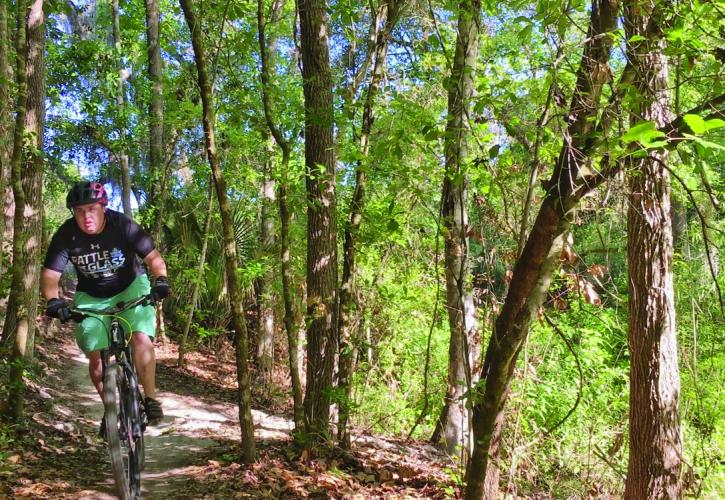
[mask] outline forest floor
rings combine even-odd
[[[211,353],[190,352],[186,369],[176,367],[177,349],[174,343],[157,344],[159,398],[163,403],[165,417],[161,424],[147,430],[146,468],[142,476],[143,495],[147,498],[221,499],[232,498],[455,498],[461,494],[455,482],[454,465],[436,449],[424,443],[391,439],[354,432],[351,452],[333,449],[314,459],[306,458],[291,438],[292,422],[284,416],[279,403],[255,401],[254,419],[258,459],[252,466],[240,464],[240,437],[236,399],[236,378],[233,360],[220,360]],[[9,432],[0,430],[0,468],[0,498],[115,498],[107,449],[96,433],[103,412],[101,403],[89,380],[85,358],[75,345],[71,332],[49,332],[41,327],[36,352],[39,370],[32,378],[26,407],[27,421],[24,427]]]

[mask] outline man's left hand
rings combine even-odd
[[[154,298],[154,300],[158,301],[166,298],[170,295],[171,291],[170,285],[166,276],[160,276],[155,278],[154,283],[151,289],[151,293]]]

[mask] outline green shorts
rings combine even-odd
[[[81,309],[86,308],[103,309],[115,306],[121,301],[131,301],[143,295],[150,293],[150,284],[148,276],[144,274],[136,278],[125,290],[114,296],[106,298],[100,298],[94,297],[84,292],[76,292],[74,299],[75,308]],[[108,337],[110,329],[111,317],[107,316],[102,318],[89,317],[76,326],[75,333],[78,346],[86,354],[109,347]],[[152,305],[139,306],[121,313],[120,316],[131,324],[133,332],[142,332],[151,338],[155,338],[156,322],[156,311]],[[128,335],[126,322],[121,322]]]

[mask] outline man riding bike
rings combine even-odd
[[[69,259],[77,272],[78,283],[73,305],[78,309],[89,308],[102,309],[151,293],[159,301],[170,294],[165,262],[149,237],[131,218],[107,208],[108,197],[103,185],[97,182],[76,182],[66,197],[66,205],[71,211],[74,217],[64,222],[54,235],[49,246],[41,274],[41,293],[47,301],[46,315],[65,321],[71,318],[71,305],[59,297],[59,284],[62,273]],[[161,404],[156,398],[155,375],[156,364],[154,346],[152,340],[155,336],[156,318],[154,307],[146,304],[120,314],[131,325],[134,362],[145,396],[143,403],[149,423],[154,424],[164,418]],[[90,378],[102,399],[102,365],[100,351],[108,346],[108,330],[111,318],[88,317],[76,326],[75,334],[78,345],[88,358]],[[101,422],[100,435],[105,438],[105,417]],[[153,281],[152,285],[140,261],[145,263]]]

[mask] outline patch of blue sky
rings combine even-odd
[[[123,212],[122,193],[121,188],[114,183],[108,182],[103,185],[108,194],[109,202],[108,207],[117,211]],[[139,205],[133,190],[130,197],[132,210],[138,210]]]

